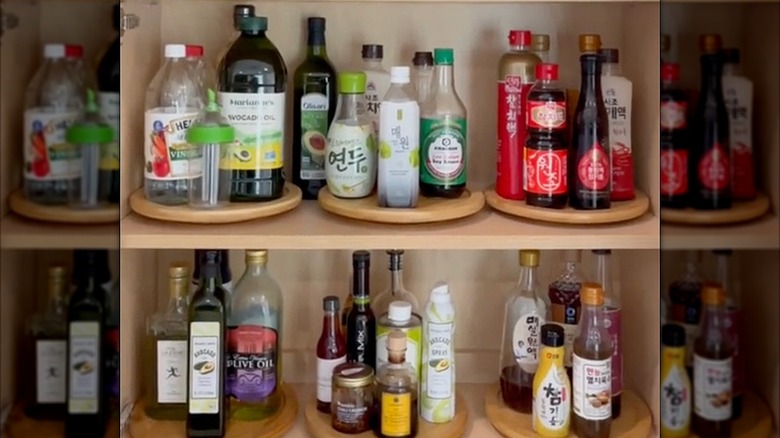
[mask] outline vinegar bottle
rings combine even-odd
[[[661,437],[666,438],[687,438],[690,433],[691,409],[691,383],[685,368],[685,331],[681,326],[673,324],[667,324],[662,327],[661,372]]]
[[[546,324],[541,327],[541,349],[539,366],[533,380],[533,410],[532,425],[533,429],[539,436],[547,438],[564,438],[569,436],[571,416],[571,384],[563,365],[564,347],[564,332],[560,326],[553,324]]]

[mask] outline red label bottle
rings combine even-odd
[[[661,194],[661,206],[667,208],[685,208],[688,204],[688,160],[689,156],[688,145],[686,116],[687,108],[687,99],[685,94],[678,86],[680,71],[679,64],[662,64],[661,71],[662,86],[661,95],[660,126],[661,148],[660,166]]]

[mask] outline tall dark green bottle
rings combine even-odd
[[[325,148],[328,130],[335,113],[337,101],[336,72],[327,55],[325,35],[326,21],[321,17],[309,17],[308,22],[308,38],[306,58],[294,73],[293,130],[293,172],[292,181],[302,189],[304,199],[316,199],[320,189],[325,186]]]

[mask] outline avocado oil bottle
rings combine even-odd
[[[187,437],[207,437],[220,438],[224,436],[225,430],[224,386],[225,380],[225,336],[226,314],[224,304],[225,292],[221,285],[220,264],[220,253],[214,249],[204,252],[200,261],[201,267],[200,271],[201,275],[199,286],[190,303],[188,336],[189,348],[188,363],[187,420]]]
[[[218,67],[218,98],[223,115],[234,128],[236,133],[236,140],[220,163],[220,172],[230,172],[231,187],[230,202],[262,202],[277,199],[282,196],[285,182],[283,171],[284,162],[283,153],[285,138],[285,96],[287,77],[286,65],[279,51],[266,35],[269,20],[265,17],[243,16],[236,19],[241,34],[228,50]]]

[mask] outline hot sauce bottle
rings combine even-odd
[[[556,280],[548,286],[548,294],[551,305],[551,321],[561,326],[565,334],[565,348],[564,363],[570,380],[572,376],[572,345],[577,332],[577,325],[580,319],[580,297],[581,277],[578,271],[578,265],[581,259],[579,250],[571,250],[565,252],[564,263],[564,270]]]
[[[702,437],[713,438],[729,438],[731,434],[732,396],[732,366],[734,350],[727,332],[724,313],[725,301],[725,292],[721,285],[714,283],[707,283],[702,286],[702,301],[704,308],[702,313],[701,334],[696,340],[694,347],[694,413],[693,422],[694,432]]]
[[[560,326],[553,324],[544,324],[541,329],[541,349],[539,366],[533,380],[533,410],[532,425],[533,429],[539,436],[549,438],[564,438],[569,436],[571,407],[571,384],[563,366],[564,352],[564,332]]]
[[[322,412],[327,413],[331,412],[333,370],[340,364],[346,363],[347,357],[347,347],[345,338],[341,331],[339,321],[339,298],[334,296],[328,296],[323,299],[323,307],[324,313],[322,331],[317,346],[317,409]]]
[[[692,146],[690,167],[691,183],[691,201],[694,208],[703,210],[726,209],[731,208],[731,176],[729,128],[728,114],[723,95],[722,80],[722,59],[719,53],[721,46],[720,35],[701,35],[700,41],[701,57],[701,88],[697,106],[693,118]]]
[[[678,64],[663,64],[661,68],[661,100],[660,119],[661,155],[660,159],[661,181],[661,206],[667,208],[685,208],[688,203],[688,145],[686,116],[687,112],[687,96],[679,87],[680,68]]]
[[[568,159],[566,97],[565,91],[558,85],[558,64],[542,63],[536,65],[537,82],[528,93],[526,119],[527,134],[525,142],[524,155],[525,174],[523,187],[525,192],[527,205],[560,209],[566,206],[568,196],[567,171]]]
[[[662,343],[661,358],[661,434],[662,438],[687,438],[690,433],[691,409],[691,383],[685,368],[685,331],[680,325],[672,324],[667,324],[662,327],[661,336]]]

